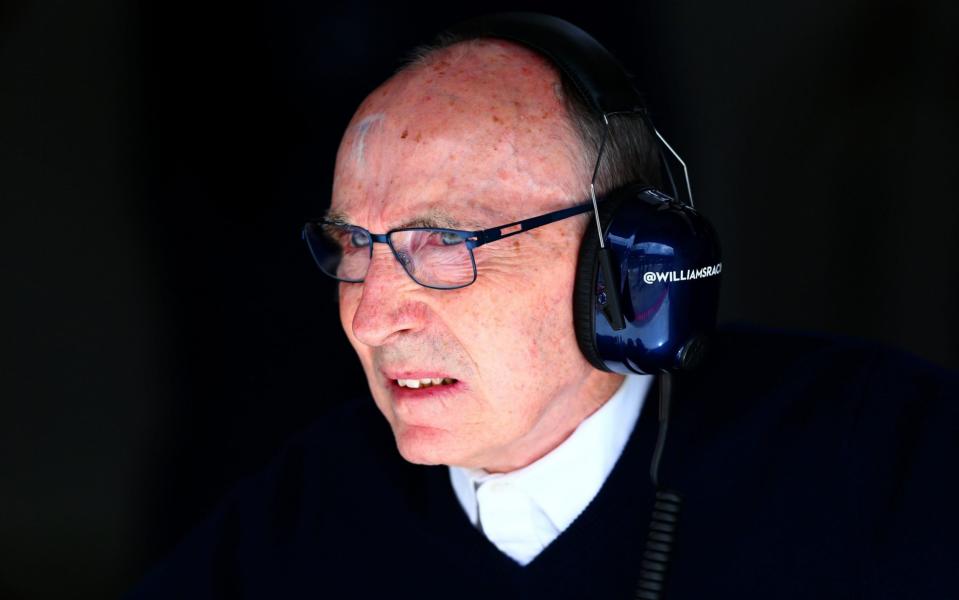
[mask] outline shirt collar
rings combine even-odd
[[[559,532],[565,530],[587,506],[599,491],[622,452],[637,421],[652,378],[648,375],[627,375],[619,388],[606,403],[580,423],[570,436],[556,448],[528,466],[508,473],[492,474],[484,470],[450,466],[450,477],[455,494],[471,522],[476,526],[478,519],[476,490],[479,485],[494,479],[509,481],[524,492],[535,505],[539,507]]]

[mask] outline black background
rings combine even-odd
[[[946,366],[959,367],[957,155],[957,25],[955,3],[940,1],[693,2],[472,3],[407,5],[365,2],[137,3],[120,0],[9,2],[0,5],[0,272],[3,355],[0,364],[0,598],[116,597],[206,514],[234,481],[264,465],[281,442],[340,398],[363,392],[366,384],[337,322],[333,286],[320,278],[298,236],[301,223],[326,208],[337,141],[361,98],[396,69],[403,53],[461,17],[508,8],[537,9],[567,18],[598,37],[638,74],[660,129],[690,164],[698,207],[712,219],[725,244],[721,320],[841,333],[899,346]]]

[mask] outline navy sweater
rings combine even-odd
[[[705,368],[674,379],[673,412],[659,479],[685,497],[664,599],[722,598],[959,598],[959,516],[959,430],[957,377],[908,356],[853,342],[728,328],[719,334]],[[265,472],[240,484],[208,521],[193,533],[133,591],[131,598],[632,598],[655,493],[647,475],[657,429],[657,384],[653,385],[630,441],[598,495],[572,525],[526,567],[518,566],[471,526],[453,494],[446,467],[409,465],[396,452],[390,429],[369,398],[343,405],[289,444]]]

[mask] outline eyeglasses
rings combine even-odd
[[[376,234],[355,225],[325,219],[305,223],[302,235],[314,259],[322,272],[338,281],[357,283],[364,280],[372,260],[373,243],[386,243],[412,280],[427,288],[448,290],[468,286],[476,280],[476,267],[473,250],[482,245],[521,233],[576,215],[592,211],[594,203],[589,202],[519,221],[479,231],[469,231],[441,228],[416,227],[395,229],[383,234]]]

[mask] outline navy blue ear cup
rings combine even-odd
[[[605,242],[611,251],[616,281],[604,282],[597,260],[599,245],[593,222],[588,226],[580,250],[577,277],[574,287],[574,322],[577,338],[584,355],[596,367],[606,371],[653,374],[664,370],[675,371],[694,368],[704,355],[708,338],[715,326],[722,266],[718,237],[706,219],[693,209],[648,186],[630,185],[611,193],[602,203],[600,212]],[[619,290],[625,328],[617,331],[612,328],[606,313],[605,295],[608,284]]]
[[[583,354],[595,368],[605,371],[609,371],[597,347],[595,331],[597,280],[600,269],[599,262],[599,245],[594,218],[590,214],[583,239],[579,249],[573,296],[573,321],[578,344]],[[623,199],[614,194],[606,197],[599,205],[599,219],[604,232],[608,230],[609,222]]]

